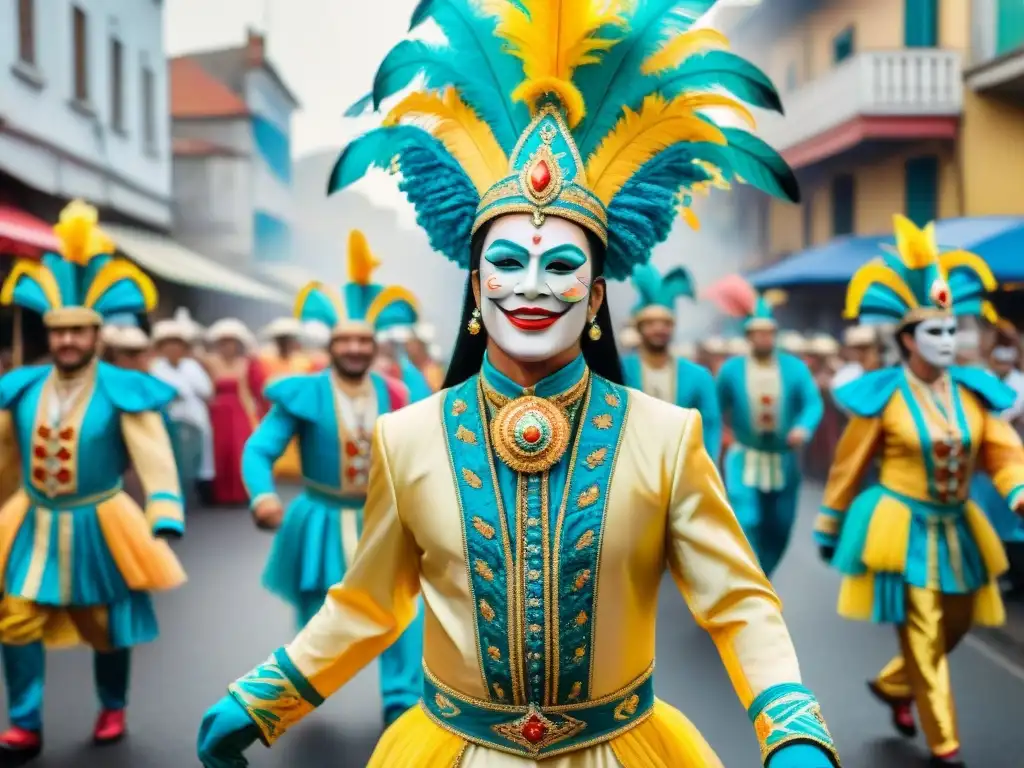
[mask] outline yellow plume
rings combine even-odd
[[[688,108],[694,112],[705,109],[714,108],[724,108],[732,111],[752,128],[756,128],[756,121],[750,110],[739,101],[728,95],[719,93],[688,93],[676,97],[672,102],[680,109]]]
[[[353,229],[349,235],[347,259],[349,280],[353,283],[360,285],[369,285],[374,270],[380,265],[380,261],[375,258],[369,246],[366,236],[359,229]]]
[[[0,291],[0,304],[5,306],[10,305],[13,301],[14,292],[20,279],[24,277],[31,279],[40,287],[51,308],[60,308],[63,303],[60,289],[55,277],[49,269],[41,263],[24,259],[15,262]]]
[[[999,316],[997,311],[992,303],[988,301],[983,301],[981,307],[981,317],[994,326],[1005,328],[1007,323],[1004,319]],[[1010,323],[1008,323],[1009,327],[1015,331],[1015,327]]]
[[[782,306],[788,301],[788,293],[781,289],[769,289],[762,294],[762,298],[768,306],[774,308]]]
[[[930,223],[921,230],[910,220],[901,214],[894,214],[894,225],[897,251],[906,266],[911,269],[920,269],[935,263],[938,255],[938,248],[936,243],[934,223]]]
[[[664,149],[682,141],[707,142],[725,145],[725,137],[717,127],[702,119],[693,111],[685,97],[668,102],[661,96],[654,94],[646,97],[639,112],[634,112],[627,107],[615,127],[604,139],[587,164],[587,180],[593,192],[606,206],[626,182],[649,160]]]
[[[418,303],[416,297],[407,289],[401,286],[392,285],[384,288],[372,301],[366,312],[366,322],[373,325],[380,314],[390,305],[396,302],[402,301],[407,302],[418,314]]]
[[[880,260],[874,260],[859,269],[853,276],[848,285],[844,313],[845,319],[855,319],[859,316],[860,307],[866,292],[873,284],[881,285],[891,290],[899,296],[909,308],[916,308],[918,303],[913,293],[896,272],[891,269]]]
[[[654,75],[675,68],[687,58],[692,55],[708,48],[729,48],[729,41],[727,37],[716,30],[707,27],[692,29],[670,38],[664,42],[660,48],[643,62],[641,69],[642,75]]]
[[[337,290],[319,281],[310,281],[298,293],[294,304],[293,313],[296,318],[301,318],[305,305],[311,294],[318,292],[326,296],[334,307],[339,321],[348,320],[347,311],[344,300]]]
[[[997,289],[998,284],[988,264],[978,255],[962,250],[956,250],[941,254],[938,258],[940,266],[948,274],[952,269],[963,267],[970,269],[977,274],[982,283],[985,290],[990,292]]]
[[[509,161],[494,136],[489,126],[478,117],[469,106],[464,103],[453,88],[447,88],[443,95],[416,92],[408,95],[387,114],[384,125],[394,125],[406,119],[418,124],[440,141],[467,173],[481,195],[509,172]]]
[[[86,308],[92,308],[113,285],[124,280],[132,281],[139,289],[144,299],[146,312],[151,311],[158,305],[158,292],[151,278],[147,275],[135,264],[125,259],[114,259],[103,266],[97,273],[88,288],[83,304]]]
[[[521,60],[526,78],[513,92],[512,98],[526,102],[533,110],[548,93],[557,96],[566,110],[569,126],[574,127],[586,116],[582,95],[571,80],[576,67],[599,62],[600,53],[611,48],[616,40],[596,37],[598,30],[611,26],[624,26],[626,22],[621,13],[625,4],[624,0],[516,0],[505,5],[499,14],[496,35],[509,43],[509,52]]]
[[[53,228],[54,232],[61,241],[61,251],[64,258],[74,264],[87,265],[94,256],[114,252],[113,242],[98,228],[98,213],[96,208],[80,200],[76,199],[67,205],[60,214],[59,221]]]

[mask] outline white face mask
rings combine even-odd
[[[957,323],[955,317],[922,320],[914,329],[914,338],[920,356],[929,364],[937,368],[947,368],[954,364],[956,359],[957,343]]]
[[[508,355],[525,362],[537,362],[549,359],[563,352],[579,341],[588,320],[588,309],[593,270],[589,244],[583,229],[568,221],[554,216],[547,217],[541,227],[534,227],[530,214],[514,214],[497,219],[488,232],[483,248],[479,270],[482,321],[490,337]]]

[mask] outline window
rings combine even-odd
[[[907,160],[905,166],[905,208],[907,217],[920,227],[936,219],[937,211],[939,165],[937,156],[924,156]]]
[[[151,150],[156,147],[156,132],[155,95],[154,91],[155,85],[153,69],[144,65],[142,69],[141,85],[142,89],[143,133],[144,147]]]
[[[36,65],[35,27],[34,0],[18,0],[18,23],[19,27],[18,50],[18,57],[21,62],[31,65]]]
[[[834,178],[832,182],[832,236],[848,235],[853,233],[854,215],[854,198],[855,184],[853,175],[842,175]]]
[[[124,131],[124,85],[123,76],[124,72],[123,59],[123,45],[117,38],[111,38],[110,45],[110,83],[111,91],[110,96],[111,110],[110,119],[112,127],[118,131]]]
[[[937,0],[905,0],[905,27],[904,34],[906,47],[937,47]]]
[[[87,43],[87,18],[85,13],[82,9],[73,6],[72,11],[73,18],[72,22],[73,36],[73,66],[74,98],[81,102],[87,102],[89,98],[88,56]]]
[[[835,65],[852,56],[854,52],[854,28],[851,26],[839,33],[833,40],[833,58]]]

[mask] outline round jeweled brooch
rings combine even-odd
[[[567,449],[570,436],[570,424],[563,411],[548,400],[533,396],[527,396],[512,400],[498,410],[491,423],[491,434],[493,446],[499,458],[515,471],[529,474],[545,471],[559,461]]]

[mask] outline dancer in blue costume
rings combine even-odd
[[[363,508],[366,498],[372,432],[378,416],[398,410],[411,402],[405,387],[369,370],[375,353],[374,332],[416,322],[416,303],[410,291],[397,285],[383,286],[370,281],[377,264],[361,231],[351,232],[348,256],[350,282],[339,291],[320,283],[311,283],[299,293],[294,312],[299,321],[318,321],[333,329],[328,350],[332,365],[323,372],[285,377],[270,384],[264,394],[273,407],[244,446],[241,471],[256,519],[263,528],[278,529],[264,574],[265,587],[294,606],[300,629],[320,610],[331,587],[342,581],[354,557],[363,526]],[[420,614],[400,638],[381,655],[381,685],[385,725],[389,725],[418,701],[422,685],[422,619]],[[298,442],[304,488],[285,513],[275,491],[273,467],[294,437]]]
[[[637,266],[632,275],[632,283],[640,298],[633,312],[633,322],[641,340],[637,353],[623,358],[622,365],[626,384],[659,399],[699,411],[703,419],[705,445],[710,455],[717,461],[721,452],[722,421],[714,379],[705,367],[680,357],[674,358],[668,353],[675,327],[675,303],[681,297],[693,298],[695,294],[694,284],[689,271],[682,267],[676,267],[662,276],[651,263]]]
[[[1018,515],[1024,512],[1024,449],[1015,431],[995,413],[1014,404],[1015,393],[985,369],[955,367],[957,317],[982,315],[990,310],[983,297],[997,285],[984,260],[963,250],[939,254],[932,223],[922,231],[902,215],[895,216],[897,250],[869,263],[855,273],[847,290],[846,316],[867,324],[895,324],[904,364],[869,373],[835,391],[836,398],[852,416],[838,446],[814,533],[823,557],[844,576],[837,611],[846,618],[894,624],[898,631],[900,651],[868,685],[873,695],[889,708],[895,730],[910,737],[916,732],[912,708],[915,703],[936,768],[963,768],[948,657],[973,624],[999,625],[1006,617],[996,580],[1008,567],[1003,547],[987,518],[967,496],[975,466],[988,472],[1002,496]],[[864,489],[864,477],[876,459],[880,458],[879,481]]]
[[[785,553],[797,515],[801,477],[799,450],[809,442],[823,416],[823,401],[810,370],[799,358],[776,348],[776,324],[771,307],[783,298],[770,293],[757,297],[750,288],[749,313],[744,322],[750,353],[727,360],[719,371],[717,382],[720,407],[735,438],[724,460],[724,475],[730,501],[767,575],[771,578]]]
[[[102,319],[120,313],[145,313],[158,303],[153,283],[131,263],[113,256],[114,247],[97,227],[96,210],[77,200],[65,209],[55,230],[62,243],[62,255],[47,253],[40,262],[18,261],[0,291],[0,302],[41,313],[47,329],[53,365],[14,369],[0,380],[0,463],[21,462],[23,486],[0,510],[0,638],[11,728],[0,736],[0,766],[22,765],[41,752],[45,646],[65,646],[85,642],[94,649],[95,677],[101,712],[93,731],[98,744],[115,742],[125,734],[130,648],[159,636],[150,592],[181,586],[186,576],[164,538],[179,538],[184,532],[182,501],[173,452],[162,413],[176,391],[145,373],[117,368],[96,360],[98,333]],[[131,462],[146,492],[145,514],[122,489],[122,477]]]
[[[198,752],[207,768],[244,766],[243,748],[259,739],[269,746],[395,640],[416,614],[416,595],[422,591],[426,610],[423,700],[383,734],[368,768],[599,768],[721,768],[721,763],[688,719],[653,695],[654,621],[664,572],[672,571],[700,624],[711,633],[759,739],[761,763],[772,768],[824,768],[840,764],[815,698],[803,684],[777,599],[725,500],[718,472],[704,448],[701,415],[624,387],[605,297],[605,278],[624,279],[669,235],[681,187],[706,181],[702,158],[790,200],[797,196],[793,174],[777,154],[747,132],[719,127],[699,110],[713,105],[744,108],[721,90],[724,85],[763,106],[780,107],[765,75],[731,54],[704,48],[721,37],[690,26],[712,3],[684,0],[622,4],[598,0],[521,0],[499,3],[427,0],[418,5],[412,26],[433,19],[448,41],[438,48],[410,39],[392,50],[375,79],[376,101],[403,90],[423,68],[429,92],[410,92],[378,128],[347,147],[332,177],[332,190],[354,182],[373,164],[396,168],[434,247],[468,272],[460,333],[442,393],[377,420],[362,545],[346,577],[298,637],[236,682],[204,718]]]

